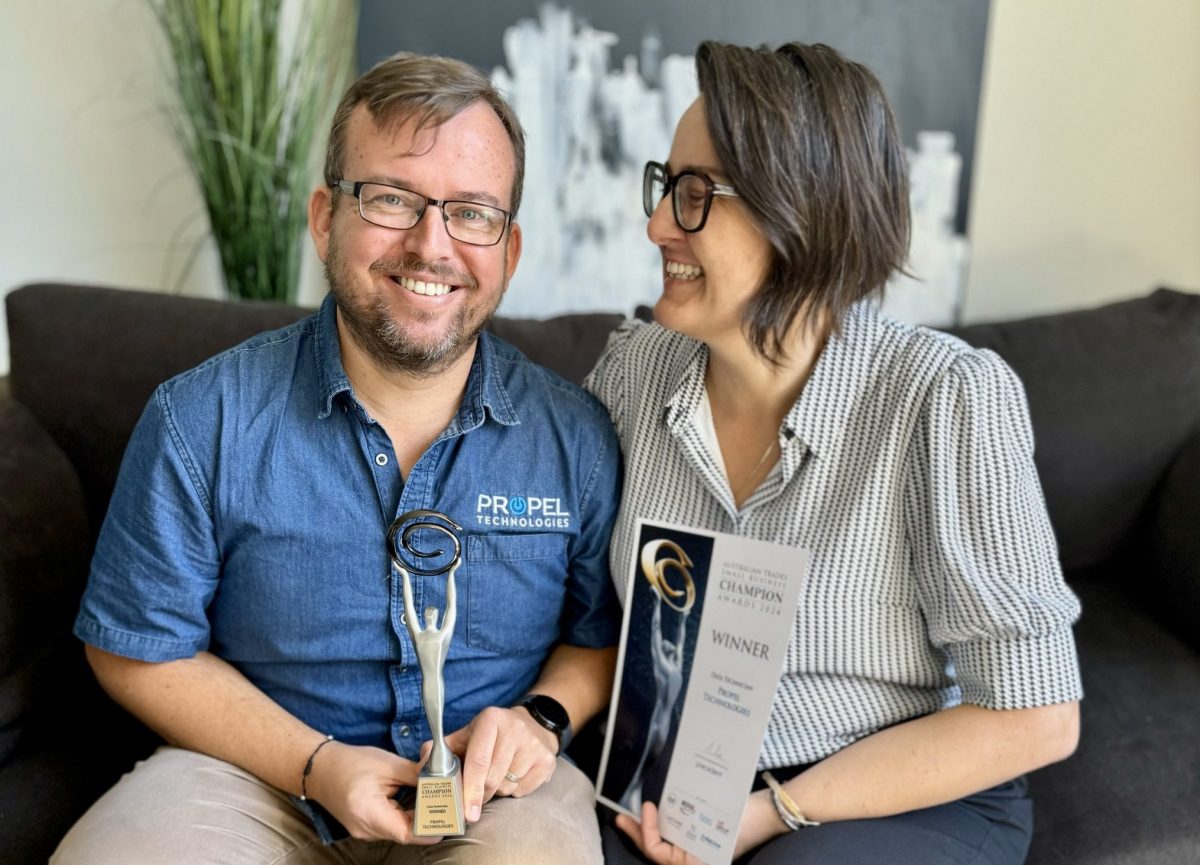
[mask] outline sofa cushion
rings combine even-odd
[[[608,336],[623,320],[621,315],[612,313],[573,313],[542,320],[496,317],[488,327],[491,331],[520,350],[532,361],[550,368],[573,383],[580,384],[595,363],[606,344]]]
[[[1192,438],[1174,462],[1162,487],[1148,533],[1152,565],[1142,586],[1144,596],[1158,615],[1173,626],[1180,637],[1200,652],[1200,433]]]
[[[1025,384],[1036,442],[1035,458],[1065,569],[1081,569],[1106,561],[1131,540],[1136,523],[1172,461],[1193,432],[1200,428],[1200,296],[1160,288],[1149,296],[1092,309],[995,324],[974,325],[949,330],[974,346],[993,349],[1011,365]]]
[[[129,436],[153,389],[164,380],[259,332],[288,324],[309,313],[301,308],[270,303],[226,302],[80,285],[31,285],[12,292],[6,297],[11,359],[10,387],[13,397],[28,406],[75,466],[82,483],[93,535],[98,533]]]
[[[69,633],[83,583],[90,547],[81,489],[67,458],[24,406],[10,399],[0,398],[0,497],[0,727],[0,765],[4,764],[42,711],[50,712],[58,689],[70,690],[80,648]]]
[[[1036,829],[1027,865],[1121,865],[1175,865],[1200,862],[1200,737],[1196,733],[1200,709],[1200,660],[1194,651],[1159,627],[1125,590],[1110,584],[1093,583],[1078,587],[1085,613],[1075,628],[1086,695],[1081,704],[1081,743],[1075,756],[1031,774]]]

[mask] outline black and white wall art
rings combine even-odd
[[[661,280],[659,255],[646,238],[640,199],[640,174],[647,159],[665,160],[676,121],[697,94],[692,54],[703,39],[774,46],[786,41],[823,42],[871,68],[887,89],[909,150],[914,225],[909,267],[914,277],[899,276],[889,284],[883,308],[907,321],[938,325],[951,324],[959,318],[968,248],[967,206],[990,0],[746,0],[560,0],[557,5],[525,0],[506,2],[463,0],[441,4],[362,0],[358,41],[359,65],[363,70],[398,50],[449,55],[479,66],[510,99],[527,133],[527,177],[519,219],[526,239],[520,265],[501,310],[505,315],[542,317],[560,312],[598,309],[631,312],[636,304],[654,302]]]

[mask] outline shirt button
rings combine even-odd
[[[409,738],[412,734],[412,728],[407,725],[402,725],[399,729],[399,735],[404,738]]]
[[[376,455],[375,460],[376,464],[382,467],[386,465],[388,461],[388,456],[384,453],[380,453]]]

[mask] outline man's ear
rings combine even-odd
[[[510,226],[506,243],[506,283],[512,278],[522,251],[522,238],[520,226],[513,221]]]
[[[326,259],[331,231],[333,215],[333,189],[323,184],[317,186],[311,194],[308,204],[308,227],[319,259],[324,263]]]

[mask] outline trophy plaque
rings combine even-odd
[[[421,674],[422,703],[432,734],[432,748],[429,758],[419,773],[414,808],[413,834],[422,837],[462,835],[465,831],[461,763],[444,740],[444,711],[445,693],[443,668],[453,634],[456,618],[455,574],[461,562],[461,544],[455,532],[462,532],[462,527],[445,515],[431,510],[414,510],[401,515],[392,523],[387,535],[389,556],[401,575],[405,615],[404,620],[416,653]],[[432,577],[446,572],[446,606],[439,625],[437,607],[427,606],[423,612],[423,625],[414,606],[411,576]],[[419,566],[422,559],[444,559],[446,550],[420,550],[414,546],[413,533],[424,529],[433,530],[446,536],[454,544],[450,560],[444,567],[430,569]],[[415,561],[409,564],[401,555],[401,548]]]

